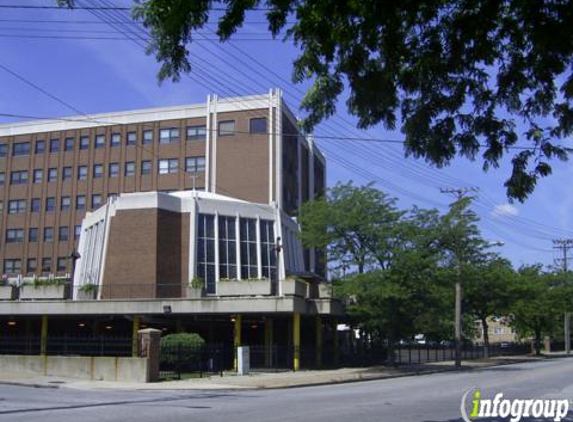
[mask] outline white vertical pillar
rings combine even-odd
[[[236,244],[236,255],[237,275],[237,279],[241,281],[241,259],[240,250],[241,246],[240,229],[240,216],[238,212],[235,215],[236,219],[235,222]]]
[[[217,192],[217,151],[218,129],[218,118],[217,114],[218,96],[214,94],[213,101],[213,118],[212,141],[212,162],[211,185],[211,192]]]
[[[210,161],[211,153],[210,155],[211,141],[211,96],[208,94],[206,104],[206,136],[205,159],[205,191],[210,192],[210,181],[211,165]]]
[[[257,253],[257,269],[258,279],[262,278],[262,257],[261,248],[260,223],[260,216],[257,216],[256,221],[256,241],[257,249],[256,247]]]
[[[269,89],[269,103],[268,128],[268,148],[269,152],[268,161],[269,168],[268,181],[268,199],[267,203],[270,204],[274,201],[273,193],[274,174],[273,157],[274,152],[273,145],[274,136],[275,128],[275,122],[273,118],[273,103],[274,98],[273,89]]]

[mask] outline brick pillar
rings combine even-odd
[[[48,316],[46,315],[42,315],[41,322],[41,333],[40,354],[42,355],[46,355],[47,353],[48,327]]]
[[[320,315],[316,315],[315,318],[315,363],[317,368],[321,368],[322,366],[323,343],[322,328],[322,320]]]
[[[273,366],[273,352],[272,348],[273,344],[273,320],[268,318],[264,321],[264,334],[265,356],[265,365],[268,369]]]
[[[132,338],[132,356],[137,358],[138,354],[138,343],[140,324],[140,316],[138,315],[134,315],[133,317]]]
[[[234,318],[234,371],[238,371],[238,365],[237,348],[241,346],[242,338],[241,340],[242,320],[242,316],[237,314]]]
[[[138,345],[138,353],[139,357],[148,359],[148,368],[147,381],[150,382],[157,381],[159,377],[160,349],[161,330],[146,328],[138,331],[139,338]]]

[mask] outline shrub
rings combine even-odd
[[[183,363],[199,361],[202,353],[202,349],[205,343],[204,339],[199,335],[195,333],[179,333],[177,334],[172,334],[162,337],[160,342],[161,362],[170,365],[180,365]]]

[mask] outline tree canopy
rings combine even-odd
[[[532,192],[539,178],[551,174],[551,159],[566,160],[570,152],[563,142],[573,132],[573,3],[569,0],[460,0],[422,1],[332,0],[310,1],[280,0],[193,0],[137,0],[132,13],[152,34],[148,49],[161,65],[158,78],[178,80],[182,73],[191,72],[193,63],[188,50],[196,32],[211,20],[217,19],[217,34],[222,42],[229,40],[243,24],[249,11],[264,12],[271,35],[291,39],[301,52],[293,64],[293,82],[312,81],[301,105],[306,115],[303,126],[308,130],[337,112],[337,101],[345,94],[347,111],[358,118],[358,127],[364,129],[380,124],[389,130],[400,129],[404,135],[406,153],[440,167],[444,166],[457,156],[481,160],[484,170],[497,167],[505,153],[512,158],[512,173],[505,183],[508,198],[524,201]],[[57,0],[73,8],[74,0]]]

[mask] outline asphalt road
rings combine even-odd
[[[406,421],[447,422],[460,421],[460,401],[465,390],[480,387],[485,397],[502,391],[507,398],[542,398],[573,399],[573,359],[557,359],[463,372],[448,373],[337,385],[276,390],[244,391],[155,391],[79,390],[66,388],[52,389],[0,385],[0,421],[21,422],[92,422],[119,421],[124,422],[179,421],[248,422],[271,421],[326,421],[330,422],[345,421],[359,422],[364,421]],[[565,420],[573,421],[572,408]]]

